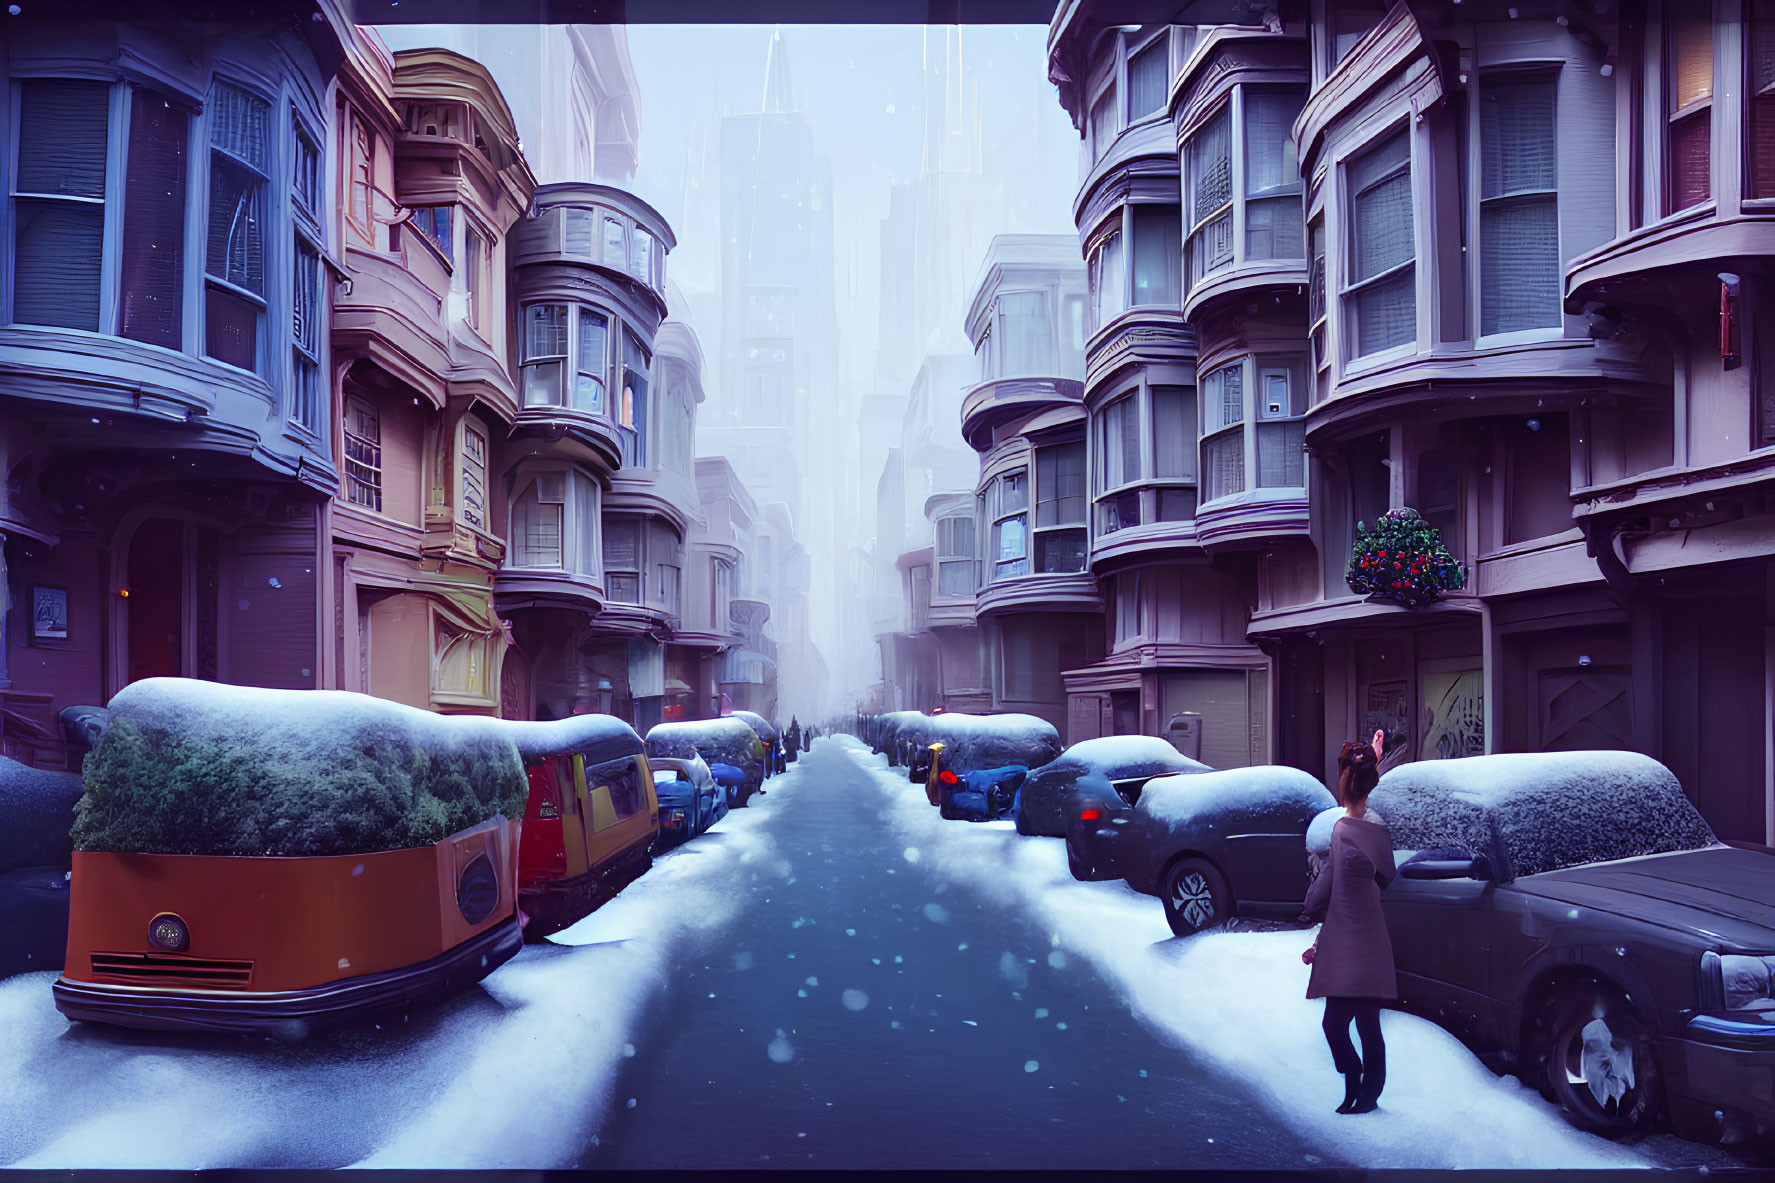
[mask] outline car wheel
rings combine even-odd
[[[1612,1139],[1651,1128],[1659,1112],[1662,1088],[1661,1075],[1649,1031],[1629,1003],[1616,992],[1593,983],[1581,983],[1558,990],[1547,1004],[1550,1013],[1540,1063],[1545,1088],[1574,1126]]]
[[[1161,897],[1167,920],[1176,936],[1188,936],[1226,921],[1230,914],[1230,894],[1224,875],[1211,863],[1196,856],[1180,859],[1168,870],[1163,880]]]

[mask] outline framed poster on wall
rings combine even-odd
[[[33,644],[62,645],[70,640],[69,621],[69,594],[65,588],[33,584],[30,588],[31,627],[30,638]]]

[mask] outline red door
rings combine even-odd
[[[128,596],[128,681],[159,676],[183,675],[184,623],[182,605],[185,563],[185,531],[183,523],[164,519],[154,519],[143,523],[132,536],[127,564]]]

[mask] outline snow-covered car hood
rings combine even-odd
[[[1775,855],[1722,845],[1700,849],[1585,865],[1520,878],[1511,885],[1518,893],[1714,937],[1751,952],[1775,952]]]

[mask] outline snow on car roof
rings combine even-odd
[[[1313,815],[1335,803],[1331,793],[1317,779],[1299,769],[1281,765],[1260,765],[1251,767],[1158,777],[1148,782],[1140,794],[1137,807],[1153,819],[1173,826],[1184,824],[1200,816],[1240,808],[1269,810],[1292,807]]]
[[[1333,805],[1314,817],[1307,830],[1305,842],[1307,851],[1315,853],[1327,853],[1330,849],[1333,828],[1337,820],[1346,815],[1345,807]],[[1372,800],[1365,816],[1368,820],[1386,825],[1385,818],[1372,805]]]
[[[36,769],[0,755],[0,872],[36,866],[67,866],[73,849],[69,835],[74,818],[74,809],[84,789],[77,773]]]
[[[580,753],[590,762],[601,762],[642,751],[641,737],[627,723],[613,716],[601,714],[585,714],[554,721],[502,721],[503,729],[510,734],[525,760],[569,753]]]
[[[1208,766],[1182,755],[1172,743],[1160,737],[1137,735],[1115,735],[1084,740],[1069,746],[1055,762],[1076,762],[1081,766],[1095,770],[1114,769],[1126,775],[1143,775],[1149,772],[1202,772],[1211,770]]]
[[[743,765],[755,759],[755,747],[761,742],[755,731],[742,720],[730,715],[713,719],[664,722],[654,725],[646,735],[647,750],[650,755],[687,757],[694,755],[717,757],[732,764]]]
[[[959,773],[1014,763],[1033,768],[1051,762],[1061,749],[1058,733],[1052,724],[1035,716],[1015,713],[984,715],[949,712],[931,717],[922,737],[928,743],[944,743],[944,766]]]
[[[1684,793],[1676,777],[1660,763],[1639,753],[1612,751],[1498,754],[1403,764],[1383,774],[1369,801],[1386,814],[1396,847],[1413,849],[1452,846],[1509,860],[1509,873],[1522,876],[1583,864],[1714,845],[1718,840]]]
[[[756,712],[737,710],[730,712],[731,717],[742,720],[755,732],[766,738],[774,739],[779,736],[778,728]]]

